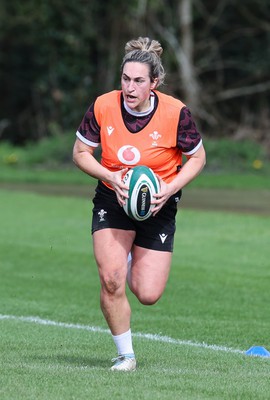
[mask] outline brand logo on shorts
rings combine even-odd
[[[164,232],[163,234],[159,234],[159,236],[161,240],[162,244],[164,244],[166,239],[167,239],[168,235],[167,236]]]
[[[107,213],[108,212],[103,209],[101,209],[98,213],[100,220],[99,218],[99,222],[104,222],[105,220],[105,216]]]

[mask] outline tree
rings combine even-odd
[[[64,129],[68,129],[73,118],[75,110],[74,106],[85,94],[86,89],[91,83],[91,76],[93,72],[93,65],[88,62],[89,46],[94,39],[94,28],[92,24],[81,27],[85,16],[89,11],[89,2],[71,0],[67,3],[60,0],[54,1],[53,6],[50,1],[37,2],[33,0],[27,0],[23,2],[16,0],[12,1],[2,0],[0,17],[1,21],[0,54],[2,62],[0,68],[0,74],[2,94],[5,100],[1,105],[0,116],[9,122],[7,128],[3,133],[2,137],[18,144],[23,143],[28,140],[36,140],[50,133],[51,127],[55,125]]]
[[[269,97],[269,86],[268,69],[270,64],[269,35],[269,24],[265,16],[270,15],[270,6],[266,0],[249,0],[245,2],[226,0],[220,0],[216,2],[196,0],[166,1],[161,0],[157,3],[150,0],[148,10],[149,20],[152,28],[171,51],[167,56],[168,69],[174,72],[170,75],[169,90],[174,94],[182,96],[194,114],[197,114],[203,127],[209,132],[230,135],[237,133],[241,125],[247,125],[247,115],[253,114],[252,124],[255,124],[256,117]],[[238,106],[241,98],[241,107]],[[267,113],[264,110],[264,118]]]
[[[178,17],[175,26],[160,22],[156,17],[151,20],[153,29],[155,31],[166,41],[173,53],[176,62],[179,80],[181,83],[183,94],[185,100],[194,114],[203,117],[203,111],[200,102],[200,86],[196,74],[196,70],[194,66],[194,53],[193,24],[192,0],[181,0],[175,5]],[[166,6],[166,1],[163,1],[164,10]]]
[[[164,47],[163,63],[167,72],[166,83],[163,90],[182,99],[190,108],[204,131],[213,135],[229,135],[239,137],[250,134],[265,141],[270,123],[269,106],[270,81],[269,77],[270,53],[270,29],[269,25],[270,5],[268,0],[217,0],[129,0],[112,0],[108,2],[80,0],[61,0],[36,2],[36,0],[13,1],[1,0],[0,5],[0,73],[2,102],[0,109],[0,138],[21,144],[29,140],[36,140],[55,131],[76,130],[81,118],[89,103],[99,94],[119,87],[119,68],[122,58],[122,50],[126,41],[133,37],[148,36],[158,39]]]

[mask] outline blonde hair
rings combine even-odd
[[[146,64],[149,66],[150,78],[152,82],[157,78],[157,83],[156,88],[164,83],[165,76],[165,72],[161,60],[161,56],[163,52],[163,49],[160,43],[147,37],[140,37],[137,39],[133,39],[126,43],[125,48],[125,55],[122,62],[121,69],[121,73],[122,73],[124,66],[127,62],[138,62]]]

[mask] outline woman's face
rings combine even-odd
[[[124,99],[128,107],[134,111],[139,112],[145,111],[149,109],[150,105],[150,91],[155,88],[157,82],[157,78],[152,83],[149,74],[149,67],[147,64],[138,62],[126,62],[125,66],[124,64],[121,80],[121,83]]]

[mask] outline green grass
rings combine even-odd
[[[77,168],[71,165],[70,166],[62,167],[59,166],[52,169],[49,168],[35,167],[30,168],[14,166],[4,166],[0,168],[0,183],[11,183],[9,184],[24,183],[49,184],[56,185],[67,185],[71,184],[88,186],[86,185],[95,185],[96,181],[95,179],[83,173]],[[213,188],[222,189],[222,188],[233,189],[270,190],[270,181],[268,173],[256,172],[257,171],[246,173],[230,172],[222,171],[224,172],[215,173],[211,172],[206,169],[203,173],[192,182],[189,186],[195,188]]]
[[[190,183],[189,187],[204,188],[213,188],[220,189],[224,188],[229,189],[240,189],[263,190],[270,190],[270,180],[269,178],[270,174],[265,174],[253,172],[249,173],[228,172],[212,173],[207,171],[207,168],[201,175],[197,177],[194,181]]]
[[[1,167],[0,172],[0,183],[22,183],[53,184],[58,185],[71,184],[86,185],[93,184],[97,181],[95,179],[83,173],[77,168],[71,165],[70,166],[62,167],[58,166],[54,168],[33,167],[31,168],[27,167],[9,166],[5,166]]]
[[[127,399],[244,399],[269,399],[269,358],[248,357],[243,352],[253,345],[260,345],[270,350],[269,289],[269,229],[270,217],[210,211],[206,212],[182,209],[178,215],[172,271],[163,298],[153,307],[144,307],[129,293],[133,312],[132,325],[134,344],[139,366],[137,371],[129,375],[109,372],[110,358],[115,357],[115,349],[99,307],[99,283],[91,246],[90,227],[91,203],[85,199],[58,197],[1,190],[0,195],[0,291],[1,315],[11,316],[5,319],[0,318],[0,400],[41,400],[93,399],[102,400],[108,398]],[[42,321],[26,321],[29,316],[40,317]],[[88,327],[99,327],[100,331],[91,331]],[[149,333],[156,336],[156,340],[145,335]],[[207,345],[218,346],[215,350]],[[56,321],[54,326],[47,321]]]

